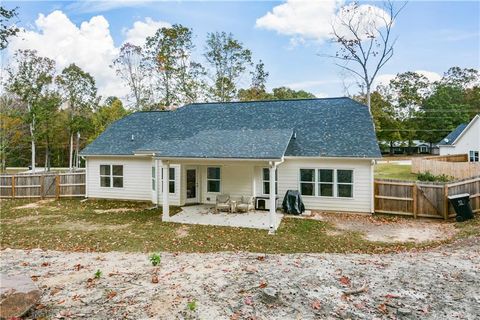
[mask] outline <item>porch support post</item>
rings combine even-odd
[[[162,177],[160,170],[162,170],[162,167],[161,160],[155,158],[154,162],[155,172],[155,195],[156,207],[159,208],[160,206],[160,195],[162,186],[160,180],[161,182],[161,175]]]
[[[269,208],[269,234],[275,234],[276,228],[276,199],[275,186],[276,168],[276,164],[275,162],[271,162],[269,168],[269,199],[270,203]]]
[[[162,194],[163,198],[162,205],[162,221],[168,221],[169,219],[169,171],[170,165],[168,161],[162,161],[163,177],[162,184],[163,182],[163,187]]]

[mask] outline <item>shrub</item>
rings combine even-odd
[[[100,278],[102,274],[101,270],[97,269],[97,270],[94,275],[95,280],[96,279],[99,279]]]
[[[417,176],[417,179],[421,181],[441,182],[447,182],[453,179],[451,177],[444,174],[440,175],[434,175],[428,171],[427,171],[423,173],[419,173]]]
[[[160,264],[161,260],[161,258],[159,254],[155,253],[151,255],[150,255],[149,259],[153,266],[156,266]]]

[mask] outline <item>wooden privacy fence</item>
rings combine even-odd
[[[457,179],[464,179],[474,177],[480,175],[480,162],[468,162],[468,156],[464,153],[459,155],[455,155],[432,157],[416,158],[412,158],[412,167],[411,169],[412,173],[423,173],[428,171],[434,175],[444,175],[451,176]]]
[[[21,174],[17,175],[0,175],[0,198],[50,198],[73,197],[85,197],[85,172],[81,172],[55,173]]]
[[[449,203],[448,196],[465,193],[470,193],[470,203],[474,212],[479,214],[480,210],[480,177],[473,178],[449,183],[414,182],[404,181],[376,179],[374,188],[375,212],[387,214],[406,215],[415,217],[441,218],[446,219],[450,217],[455,217],[456,214],[453,208]]]

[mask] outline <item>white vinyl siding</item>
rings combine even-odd
[[[278,195],[281,201],[285,195],[286,191],[291,189],[300,190],[300,169],[339,169],[354,170],[353,194],[353,198],[328,197],[320,196],[302,196],[303,201],[307,209],[312,210],[320,210],[344,212],[371,212],[371,199],[373,190],[373,186],[371,182],[371,160],[356,159],[329,159],[325,158],[321,159],[301,159],[289,158],[277,167],[278,175]],[[316,186],[313,188],[318,189],[319,179],[317,178]]]
[[[476,116],[458,139],[454,146],[439,146],[440,155],[459,154],[465,154],[469,155],[469,151],[480,151],[480,116]]]
[[[147,158],[129,157],[88,157],[86,163],[88,192],[87,197],[96,198],[118,199],[127,200],[151,200],[151,159]],[[100,186],[100,165],[107,165],[111,166],[115,165],[123,166],[123,187],[119,188],[109,188]],[[109,174],[114,174],[111,170]]]

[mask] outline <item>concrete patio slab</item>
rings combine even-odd
[[[188,206],[182,207],[182,211],[172,217],[167,221],[171,222],[191,224],[223,226],[261,229],[268,230],[269,228],[268,211],[254,211],[246,213],[233,213],[221,212],[217,214],[214,213],[214,207],[209,205],[195,205],[193,206]],[[284,215],[277,212],[276,227],[278,228]]]

